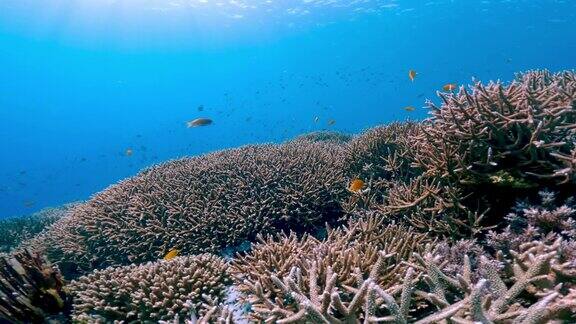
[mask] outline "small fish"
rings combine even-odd
[[[314,116],[314,121],[316,124],[319,120],[319,117],[317,116],[315,118]]]
[[[451,83],[449,83],[445,85],[441,88],[445,91],[452,91],[456,89],[457,88],[457,84]]]
[[[187,122],[187,127],[190,128],[202,126],[206,126],[211,124],[214,122],[210,119],[206,118],[198,118]]]
[[[168,260],[167,261],[174,259],[179,254],[179,250],[174,248],[173,248],[164,256],[164,260]]]
[[[415,107],[411,106],[407,106],[403,108],[405,111],[412,112],[415,110]]]
[[[24,207],[29,208],[33,207],[35,205],[34,201],[28,200],[30,201],[26,201],[22,204],[24,204]]]
[[[417,72],[414,70],[409,70],[408,75],[411,81],[415,81],[414,80],[417,75]]]
[[[352,180],[348,188],[348,190],[354,193],[356,193],[360,191],[363,187],[365,183],[364,182],[364,181],[358,178]]]
[[[333,119],[329,119],[327,123],[330,127],[331,126],[335,124],[337,122]]]
[[[129,148],[125,150],[125,155],[128,156],[128,157],[133,155],[133,150],[130,148]]]
[[[203,105],[199,105],[201,106],[198,106],[197,110],[199,111],[203,111],[204,110],[204,106]]]

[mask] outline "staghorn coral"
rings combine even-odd
[[[441,256],[431,253],[413,254],[417,263],[409,263],[402,284],[385,289],[376,283],[375,274],[379,272],[380,263],[375,264],[367,278],[357,277],[357,283],[352,287],[339,288],[336,284],[338,276],[329,268],[323,280],[317,275],[312,275],[310,281],[303,278],[301,268],[295,267],[282,280],[274,274],[270,274],[271,281],[283,292],[283,298],[272,298],[266,294],[258,282],[255,286],[255,294],[265,307],[256,309],[270,322],[283,323],[372,323],[438,323],[446,320],[457,323],[544,323],[557,320],[570,322],[576,320],[576,292],[572,286],[562,288],[559,272],[574,279],[574,267],[568,268],[557,260],[557,252],[560,246],[560,240],[549,245],[537,241],[523,247],[504,268],[513,269],[513,274],[503,276],[493,261],[483,256],[475,275],[469,259],[465,258],[459,274],[453,277],[442,272]],[[309,271],[313,274],[318,271],[314,265]],[[350,293],[353,298],[345,298]],[[473,277],[481,278],[473,281]]]
[[[291,141],[297,141],[302,140],[316,142],[327,142],[339,144],[343,144],[349,142],[352,138],[352,136],[348,134],[334,131],[317,131],[301,135]]]
[[[551,243],[536,241],[522,245],[517,252],[513,252],[511,259],[504,259],[500,253],[497,260],[504,263],[504,270],[500,271],[495,262],[486,257],[481,257],[477,271],[482,279],[472,284],[473,271],[469,259],[465,259],[461,274],[454,277],[445,274],[440,268],[440,256],[429,253],[423,256],[415,255],[419,265],[410,264],[426,272],[425,280],[430,292],[415,291],[416,295],[426,298],[429,303],[437,308],[436,315],[429,315],[428,318],[433,318],[437,321],[443,319],[462,320],[498,323],[513,321],[516,323],[542,323],[552,319],[574,319],[576,308],[576,300],[572,291],[572,287],[562,276],[574,277],[576,268],[560,261],[559,254],[561,239]],[[546,316],[540,319],[538,314]]]
[[[358,177],[366,180],[371,179],[380,181],[394,179],[404,179],[413,175],[416,171],[410,167],[411,162],[408,152],[411,149],[409,145],[408,139],[419,133],[420,125],[416,123],[410,122],[401,123],[397,122],[384,126],[380,126],[367,130],[360,135],[354,138],[348,143],[344,161],[344,166],[349,177]]]
[[[26,251],[20,251],[10,255],[0,255],[0,322],[41,322],[51,317],[67,311],[70,301],[63,287],[64,283],[58,269],[47,263],[40,255]]]
[[[526,201],[518,201],[513,212],[508,214],[505,218],[506,222],[506,226],[502,231],[490,230],[486,238],[486,243],[487,247],[496,250],[501,250],[505,253],[509,253],[509,251],[518,249],[520,245],[535,240],[552,241],[559,237],[563,238],[563,248],[561,249],[565,259],[574,259],[576,264],[576,209],[574,209],[574,201],[573,197],[568,198],[562,205],[557,204],[556,194],[552,192],[544,190],[539,193],[540,201],[540,205],[533,205]]]
[[[408,153],[410,149],[408,139],[419,132],[420,125],[412,122],[401,123],[397,122],[389,125],[374,127],[355,137],[347,144],[343,163],[346,176],[350,179],[358,178],[366,182],[366,189],[356,192],[350,192],[349,197],[343,203],[343,207],[347,214],[347,218],[359,211],[373,208],[382,204],[385,196],[390,187],[390,181],[406,181],[419,174],[419,171],[411,167],[411,161]]]
[[[461,184],[484,183],[515,188],[522,188],[555,183],[574,183],[576,144],[576,73],[568,71],[553,74],[547,71],[531,71],[517,75],[516,81],[506,85],[494,81],[484,85],[478,82],[469,91],[462,87],[457,94],[439,94],[443,102],[440,107],[430,102],[432,117],[424,124],[421,135],[414,137],[413,164],[422,169],[426,175],[451,178]]]
[[[77,264],[81,270],[155,260],[175,246],[185,253],[218,252],[223,248],[253,239],[259,233],[272,233],[282,229],[306,230],[328,221],[335,222],[342,212],[339,201],[346,193],[339,160],[342,150],[338,145],[300,140],[282,145],[249,146],[166,163],[151,168],[132,178],[123,181],[94,196],[90,201],[73,209],[69,216],[53,226],[44,243],[47,254],[57,262]]]
[[[387,217],[400,220],[421,231],[456,237],[473,235],[487,228],[481,223],[485,214],[473,211],[461,202],[466,198],[458,187],[446,185],[441,181],[420,176],[406,182],[400,181],[393,181],[388,184],[390,188],[387,193],[383,204],[374,207]]]
[[[213,307],[208,307],[202,300],[202,295],[206,299],[215,300],[222,297],[230,280],[227,270],[228,264],[219,257],[207,253],[195,256],[177,257],[169,261],[162,260],[145,264],[116,267],[112,267],[102,270],[98,270],[71,283],[69,287],[74,297],[73,314],[72,319],[76,321],[107,322],[118,320],[146,322],[163,320],[168,321],[178,318],[189,318],[194,314],[205,315]]]
[[[409,228],[395,225],[384,226],[382,219],[374,213],[364,218],[351,222],[347,226],[335,229],[329,229],[326,239],[321,241],[309,236],[299,239],[293,234],[281,237],[277,241],[270,237],[254,245],[249,253],[237,256],[232,265],[232,272],[239,289],[253,306],[251,316],[256,320],[264,320],[276,314],[275,304],[280,303],[286,307],[283,317],[289,317],[291,313],[298,312],[298,305],[284,300],[285,290],[272,275],[278,278],[285,276],[294,277],[297,268],[299,281],[306,283],[314,280],[320,286],[328,284],[341,291],[340,300],[346,303],[354,298],[354,288],[360,279],[369,274],[373,281],[386,288],[396,286],[405,267],[401,261],[407,260],[413,251],[421,251],[426,243],[431,241],[424,235],[411,232]],[[305,294],[316,294],[313,287],[301,286],[300,291]],[[332,284],[324,280],[333,280]],[[349,310],[353,313],[357,311]]]
[[[70,203],[59,207],[49,208],[45,208],[33,214],[19,217],[0,219],[0,253],[3,252],[7,253],[12,251],[18,247],[23,242],[32,238],[44,230],[52,224],[64,216],[67,211],[79,203]]]

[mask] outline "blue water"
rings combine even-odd
[[[166,1],[126,0],[1,0],[0,13],[0,217],[30,213],[38,209],[86,198],[123,178],[136,174],[140,169],[162,161],[251,143],[280,142],[305,132],[328,128],[351,133],[394,120],[426,118],[425,99],[436,100],[435,92],[448,82],[469,83],[473,78],[511,80],[515,72],[539,68],[557,70],[574,68],[576,55],[576,1],[527,0],[489,1],[455,0],[450,1],[318,0],[178,0]],[[210,127],[187,129],[184,122],[203,116],[215,120]],[[410,68],[419,72],[414,83],[406,77]],[[413,113],[401,109],[409,104],[417,108]],[[337,122],[330,127],[327,123],[330,118]],[[127,149],[134,151],[132,157],[125,154]]]

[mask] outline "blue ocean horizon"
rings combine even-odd
[[[173,159],[244,145],[282,142],[305,133],[326,129],[353,134],[374,126],[408,119],[421,120],[427,117],[426,100],[439,101],[435,93],[448,83],[471,84],[474,80],[511,82],[517,72],[535,69],[562,70],[574,68],[576,54],[576,1],[469,1],[463,0],[441,1],[239,1],[144,1],[57,1],[3,0],[0,9],[0,218],[28,214],[44,208],[84,199],[152,165]],[[186,122],[200,117],[213,119],[213,125],[187,129]],[[418,72],[414,82],[408,78],[408,70]],[[417,108],[412,112],[403,109],[409,105]]]

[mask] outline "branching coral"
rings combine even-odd
[[[351,192],[348,199],[342,205],[348,216],[364,209],[371,209],[383,203],[383,199],[390,186],[390,181],[406,181],[419,174],[419,171],[411,167],[411,162],[408,152],[410,150],[409,139],[419,133],[420,125],[415,123],[408,122],[406,123],[393,123],[389,125],[376,127],[368,130],[351,140],[346,147],[345,156],[343,164],[346,175],[349,180],[360,179],[366,183],[366,188],[356,192]]]
[[[483,213],[473,211],[461,203],[465,198],[460,190],[456,187],[448,186],[437,180],[433,180],[420,176],[407,182],[399,181],[390,182],[388,191],[383,204],[375,207],[386,216],[403,221],[421,231],[454,236],[470,236],[486,228],[482,225]]]
[[[413,175],[415,171],[411,167],[411,162],[407,152],[411,150],[408,140],[420,132],[420,125],[412,122],[404,123],[393,123],[389,125],[376,127],[368,130],[351,140],[348,145],[344,162],[348,177],[358,177],[367,180],[381,181],[393,179],[404,179]]]
[[[295,138],[294,141],[303,140],[315,142],[329,142],[339,144],[343,144],[349,142],[352,138],[352,136],[344,133],[333,131],[317,131],[301,135]]]
[[[271,237],[254,246],[250,253],[238,256],[233,263],[232,270],[240,291],[247,295],[249,300],[253,305],[253,317],[258,320],[289,318],[303,310],[299,305],[303,299],[299,297],[295,299],[286,298],[286,287],[292,285],[285,282],[281,286],[279,278],[285,277],[298,283],[298,294],[320,296],[319,290],[328,289],[329,295],[321,297],[330,300],[331,288],[339,291],[339,300],[345,304],[353,301],[359,280],[363,281],[368,274],[374,282],[385,288],[395,287],[400,280],[405,267],[402,261],[407,260],[412,252],[422,250],[426,242],[431,242],[425,235],[413,233],[409,228],[395,225],[384,226],[382,220],[373,215],[350,223],[347,227],[328,230],[327,238],[322,241],[306,236],[299,240],[293,235],[275,241]],[[359,309],[353,305],[345,316],[354,316]],[[317,304],[318,300],[314,296],[310,301]],[[284,311],[277,311],[278,306]],[[313,280],[315,284],[308,286]]]
[[[74,297],[73,314],[73,319],[80,321],[84,320],[106,322],[117,320],[136,321],[140,322],[166,320],[172,320],[176,317],[183,318],[189,318],[194,314],[204,315],[210,308],[202,300],[202,294],[213,300],[222,297],[230,280],[227,270],[228,264],[218,257],[207,253],[195,256],[185,257],[178,257],[169,261],[162,260],[145,264],[119,267],[112,267],[102,270],[98,270],[71,283],[70,289]]]
[[[66,311],[69,304],[69,299],[63,288],[64,283],[58,269],[50,266],[40,255],[25,251],[20,251],[10,255],[0,255],[0,322],[41,322],[50,317]]]
[[[15,249],[23,242],[30,239],[61,218],[70,209],[77,203],[73,203],[54,208],[46,208],[30,215],[4,219],[0,219],[0,252],[9,252]]]
[[[415,255],[419,265],[412,264],[415,268],[419,268],[426,273],[425,279],[430,292],[415,291],[416,295],[423,297],[432,305],[439,309],[433,317],[436,321],[449,318],[455,321],[477,321],[485,323],[504,322],[514,319],[517,323],[542,323],[552,319],[573,317],[576,310],[576,300],[571,290],[573,286],[561,287],[565,279],[560,279],[559,274],[573,278],[576,268],[568,264],[559,262],[558,255],[561,244],[561,239],[551,244],[535,241],[520,247],[519,251],[513,252],[512,258],[500,260],[506,265],[502,274],[494,262],[485,257],[481,258],[478,271],[484,278],[472,284],[472,268],[469,261],[465,260],[461,274],[454,277],[446,275],[440,268],[440,257],[429,253],[423,256]]]
[[[417,263],[410,263],[403,281],[398,281],[399,285],[385,289],[378,285],[376,275],[383,269],[381,261],[387,256],[384,252],[366,277],[357,275],[355,285],[338,287],[337,274],[329,267],[322,277],[316,263],[308,270],[310,276],[306,280],[301,267],[295,267],[281,279],[275,274],[270,274],[270,279],[281,292],[276,299],[267,294],[260,283],[255,283],[253,289],[259,303],[255,311],[269,322],[284,323],[357,323],[361,321],[368,323],[392,322],[397,323],[437,323],[446,320],[457,323],[543,323],[553,320],[576,320],[576,294],[572,286],[563,287],[562,282],[566,282],[566,277],[574,278],[575,268],[558,262],[557,254],[561,241],[552,243],[534,242],[524,245],[511,260],[503,260],[506,269],[513,269],[512,275],[500,270],[494,261],[483,256],[475,272],[468,258],[464,259],[460,273],[453,277],[442,270],[442,256],[433,253],[413,254]]]
[[[469,91],[464,88],[453,94],[439,94],[443,101],[441,108],[430,102],[432,116],[422,128],[422,134],[416,137],[413,149],[415,166],[422,168],[427,175],[451,178],[461,183],[487,182],[510,187],[527,187],[545,184],[574,182],[575,171],[576,137],[576,73],[569,71],[553,74],[547,71],[532,71],[517,75],[517,80],[507,85],[495,81],[484,85],[478,82]]]
[[[340,159],[342,148],[338,145],[300,140],[282,145],[249,146],[171,162],[156,166],[99,193],[86,203],[74,209],[69,218],[54,226],[46,242],[48,256],[60,262],[73,262],[87,269],[154,260],[162,256],[173,247],[186,253],[219,252],[222,248],[255,238],[258,233],[272,233],[282,229],[304,230],[339,218],[341,211],[339,202],[345,194],[345,181],[341,172]]]

